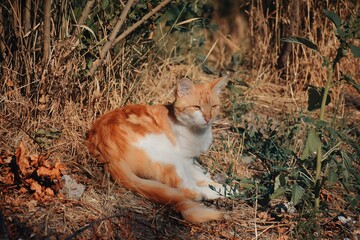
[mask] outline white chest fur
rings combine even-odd
[[[168,138],[165,134],[148,134],[138,141],[135,145],[141,149],[145,150],[151,158],[161,162],[166,163],[173,162],[173,160],[169,160],[177,156],[180,158],[191,158],[200,156],[200,154],[207,151],[212,141],[212,137],[211,126],[201,131],[194,132],[180,125],[174,125],[173,129],[176,136],[176,144],[174,145]]]
[[[183,153],[184,156],[189,157],[197,157],[201,155],[199,154],[206,152],[210,146],[212,141],[212,138],[211,125],[210,125],[204,129],[195,131],[189,129],[181,125],[177,125],[173,124],[173,129],[177,139],[176,140],[177,144],[176,145],[180,148]]]

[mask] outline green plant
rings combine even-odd
[[[350,43],[355,39],[360,39],[360,13],[353,17],[348,21],[343,21],[335,12],[324,10],[325,16],[332,21],[336,28],[335,34],[340,43],[337,49],[335,57],[331,60],[328,57],[321,55],[320,51],[316,44],[306,38],[298,37],[289,37],[281,40],[286,42],[302,44],[316,52],[322,60],[323,65],[327,71],[327,79],[324,88],[318,88],[318,95],[322,101],[320,103],[315,99],[316,95],[309,93],[309,103],[316,103],[308,110],[314,110],[320,107],[320,112],[318,120],[308,118],[308,122],[316,127],[309,129],[306,145],[303,153],[301,159],[305,160],[311,157],[312,153],[316,151],[316,167],[314,183],[314,192],[315,198],[314,207],[316,211],[319,207],[320,203],[320,194],[322,186],[327,178],[332,180],[336,177],[334,167],[330,165],[336,161],[326,160],[330,154],[323,154],[324,149],[325,133],[326,131],[340,140],[329,150],[334,149],[336,153],[339,152],[343,160],[342,163],[344,169],[343,174],[345,174],[344,178],[348,180],[348,173],[351,168],[351,159],[346,152],[342,150],[338,150],[338,146],[345,140],[344,136],[341,132],[329,127],[325,119],[325,109],[326,105],[329,101],[328,95],[331,88],[336,84],[334,77],[334,71],[337,65],[343,57],[347,56],[349,48],[354,57],[360,58],[360,48]],[[360,94],[360,86],[348,75],[341,72],[341,76],[338,81],[345,81],[352,85]],[[359,147],[348,141],[353,148],[359,153]],[[325,169],[328,169],[328,177],[322,177],[322,174]],[[324,167],[327,163],[329,166]]]
[[[203,0],[191,2],[185,0],[181,0],[170,6],[157,21],[158,28],[162,29],[161,31],[157,31],[154,37],[157,46],[160,52],[164,54],[170,55],[179,59],[178,61],[187,61],[192,62],[194,61],[199,64],[203,71],[207,73],[214,73],[215,70],[206,65],[208,51],[207,53],[205,50],[205,46],[207,41],[206,31],[215,32],[218,27],[211,19],[212,8],[208,1]]]

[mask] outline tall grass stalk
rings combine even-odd
[[[322,159],[323,155],[322,154],[322,144],[321,141],[317,149],[316,168],[315,183],[316,181],[315,188],[315,195],[314,210],[318,210],[320,203],[320,194],[321,186],[320,188],[321,180]],[[324,93],[322,97],[322,100],[320,110],[319,120],[322,121],[324,120],[325,110],[326,104],[326,100],[329,93],[329,90],[331,86],[333,78],[333,69],[331,66],[327,66],[327,81],[324,89]]]

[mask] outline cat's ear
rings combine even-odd
[[[193,88],[193,84],[191,80],[189,78],[185,77],[184,77],[179,80],[178,80],[177,84],[177,88],[176,93],[178,97],[180,97],[187,96],[191,94]]]
[[[226,76],[218,79],[217,79],[210,83],[210,88],[215,92],[218,94],[220,94],[223,88],[227,85],[228,81],[228,77]]]

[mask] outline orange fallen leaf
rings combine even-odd
[[[14,174],[11,172],[9,172],[4,178],[3,180],[2,180],[4,184],[14,184]]]
[[[8,79],[5,81],[7,86],[9,87],[13,87],[14,86],[14,82]]]
[[[17,150],[16,151],[15,156],[16,154],[16,162],[19,168],[21,173],[24,175],[28,174],[29,172],[30,165],[28,160],[26,157],[26,148],[23,142],[21,142]]]
[[[34,191],[38,194],[42,194],[42,187],[37,181],[33,180],[31,184],[30,189]]]
[[[36,200],[29,200],[31,201],[27,201],[26,204],[28,208],[29,212],[36,212],[36,208],[38,201]]]
[[[37,172],[38,176],[51,176],[52,174],[52,170],[46,167],[42,166],[39,168],[38,168]]]
[[[57,168],[61,171],[66,169],[65,165],[61,164],[59,160],[57,160],[54,167]]]
[[[42,166],[37,171],[38,176],[46,176],[50,178],[51,180],[56,179],[60,179],[60,177],[61,171],[60,173],[61,168],[59,167],[55,167],[51,169],[50,169],[46,167]]]
[[[44,159],[42,162],[42,165],[48,168],[51,168],[51,164],[49,160],[48,159]]]
[[[281,227],[277,228],[277,230],[279,234],[283,234],[287,232],[289,230],[286,228]]]
[[[54,191],[50,188],[46,188],[45,191],[46,194],[50,196],[54,196]]]
[[[31,161],[31,165],[34,166],[38,165],[39,161],[41,158],[39,155],[32,155],[29,157]]]
[[[290,237],[288,235],[284,235],[282,236],[281,236],[277,239],[280,240],[288,240]]]
[[[259,218],[262,219],[268,219],[269,218],[269,214],[268,216],[267,212],[259,212],[258,215]]]
[[[19,193],[27,193],[28,191],[25,187],[21,187],[19,190]]]

